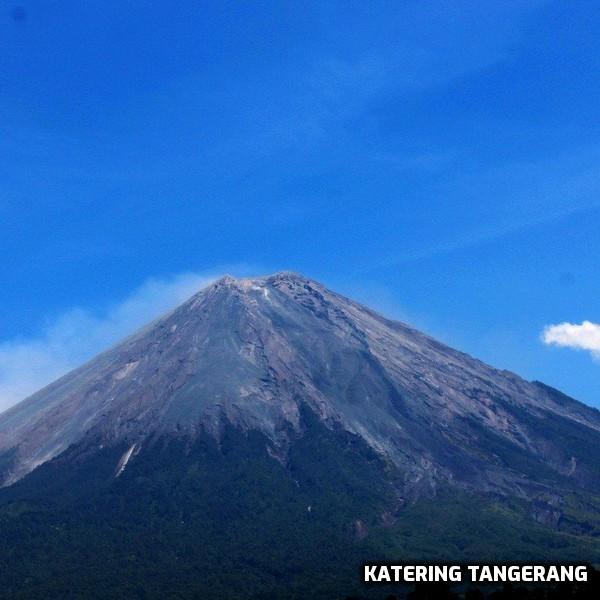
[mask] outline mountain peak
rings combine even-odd
[[[306,283],[311,283],[316,284],[316,282],[296,272],[284,270],[267,275],[248,277],[235,277],[227,274],[215,281],[213,285],[217,286],[241,286],[262,285],[275,283],[283,281],[293,282],[297,284]]]

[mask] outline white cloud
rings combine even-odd
[[[120,302],[116,303],[99,315],[83,308],[72,308],[53,321],[39,336],[34,338],[9,340],[0,342],[0,410],[6,409],[100,352],[155,318],[175,307],[219,276],[210,274],[184,273],[165,279],[149,279]]]
[[[600,360],[600,325],[589,321],[584,321],[580,324],[574,324],[566,322],[555,325],[546,326],[542,334],[542,339],[545,344],[590,351],[592,355],[595,359]]]

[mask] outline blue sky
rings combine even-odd
[[[283,2],[43,1],[0,4],[0,406],[4,406],[97,351],[219,273],[252,274],[292,268],[370,304],[496,366],[549,383],[586,402],[600,407],[600,367],[596,324],[600,322],[600,79],[600,6],[597,2],[507,1]],[[589,321],[593,329],[561,331],[560,346],[543,344],[541,336],[545,326]]]

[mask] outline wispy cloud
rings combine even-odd
[[[153,278],[146,281],[121,301],[114,304],[100,314],[79,307],[71,308],[56,319],[37,337],[26,339],[17,339],[0,342],[0,410],[4,410],[118,341],[138,328],[176,306],[217,278],[218,274],[206,273],[183,273],[167,278]]]
[[[600,161],[600,147],[595,145],[581,148],[574,156],[559,155],[549,159],[508,164],[469,175],[459,175],[435,188],[436,194],[441,197],[448,195],[463,198],[464,206],[474,206],[482,189],[494,191],[490,201],[482,204],[494,212],[493,218],[480,219],[475,226],[457,228],[457,234],[446,240],[433,245],[421,244],[414,248],[408,248],[358,266],[354,274],[367,274],[382,268],[395,267],[448,255],[459,251],[473,249],[541,227],[555,225],[569,218],[588,213],[596,213],[600,208],[600,183],[596,175]]]
[[[574,324],[567,322],[562,323],[545,327],[542,336],[544,344],[589,351],[595,359],[600,361],[600,325],[589,321],[584,321],[580,324]]]

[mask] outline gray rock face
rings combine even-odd
[[[204,430],[217,438],[226,421],[242,430],[260,430],[269,439],[271,455],[283,462],[294,437],[302,434],[301,409],[308,406],[329,428],[340,428],[360,436],[385,459],[396,465],[404,474],[407,489],[433,488],[441,480],[479,489],[529,496],[535,490],[572,486],[599,489],[599,468],[593,457],[600,442],[600,413],[540,384],[528,382],[511,373],[495,369],[439,343],[405,324],[394,322],[297,274],[282,273],[255,279],[223,278],[195,295],[177,309],[0,415],[0,452],[5,456],[4,485],[8,485],[76,443],[112,444],[126,440],[131,446],[125,465],[145,443],[160,435],[193,436]]]

